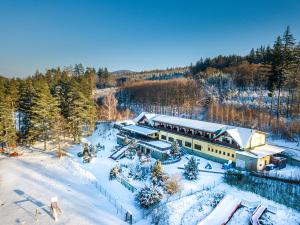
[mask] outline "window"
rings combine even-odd
[[[177,144],[178,142],[179,146],[182,146],[182,140],[177,139]]]
[[[201,150],[202,146],[197,144],[195,144],[195,149],[202,151]]]
[[[213,152],[214,150],[212,147],[211,151]]]
[[[226,155],[226,152],[223,152],[223,155]]]
[[[191,143],[189,142],[185,142],[185,146],[191,148]]]
[[[222,151],[219,151],[219,154],[222,154]]]
[[[230,157],[230,153],[227,153],[227,156]]]
[[[210,147],[208,147],[208,151],[210,151]]]
[[[161,139],[166,140],[168,138],[164,135],[161,135]]]
[[[169,136],[169,140],[168,138],[169,142],[174,142],[174,138],[170,137]]]
[[[232,158],[234,158],[234,154],[232,154]]]

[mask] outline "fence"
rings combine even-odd
[[[86,170],[81,167],[80,165],[70,158],[66,158],[66,164],[70,169],[71,167],[71,171],[77,171],[83,179],[84,179],[94,186],[100,193],[104,195],[109,202],[116,208],[116,212],[122,219],[126,220],[127,216],[126,215],[129,211],[114,197],[103,187],[93,174]],[[132,224],[135,220],[134,216],[132,214],[131,221],[125,221],[130,223],[128,224]]]
[[[116,176],[116,180],[118,181],[125,187],[132,192],[136,191],[138,189],[136,188],[131,184],[124,178],[120,176]]]

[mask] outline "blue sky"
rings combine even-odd
[[[215,56],[219,54],[247,54],[252,47],[258,47],[262,45],[272,44],[276,36],[282,34],[287,25],[290,25],[292,31],[298,40],[300,39],[300,0],[254,0],[250,1],[234,0],[215,1],[167,0],[114,0],[109,1],[93,0],[41,0],[37,1],[29,0],[0,0],[0,74],[8,76],[24,76],[32,74],[38,69],[43,72],[47,67],[66,66],[77,63],[82,63],[86,66],[100,67],[107,66],[110,71],[122,69],[136,70],[135,71],[176,66],[184,66],[195,62],[202,57]]]

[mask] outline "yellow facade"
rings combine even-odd
[[[257,161],[257,170],[262,170],[264,169],[266,165],[270,164],[270,156],[266,156],[262,158],[259,158]]]
[[[262,132],[255,132],[252,136],[249,142],[246,147],[246,149],[251,149],[251,148],[263,145],[265,145],[265,140],[266,134]]]
[[[208,141],[206,141],[195,139],[185,136],[171,133],[164,131],[160,131],[159,134],[159,140],[163,141],[167,141],[171,143],[175,140],[179,141],[183,141],[182,142],[183,147],[201,153],[217,158],[227,161],[230,160],[234,162],[235,162],[236,158],[235,150],[231,148],[212,143]],[[195,147],[196,145],[201,146],[201,150],[200,150]],[[187,146],[186,143],[191,143],[191,147]],[[174,138],[170,141],[169,138]],[[163,138],[165,135],[166,139]]]

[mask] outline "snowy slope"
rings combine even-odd
[[[1,224],[9,225],[14,224],[55,224],[49,213],[50,198],[57,195],[62,214],[56,224],[71,224],[84,225],[89,224],[112,225],[126,224],[116,213],[115,208],[91,185],[86,183],[77,176],[73,175],[65,168],[64,161],[52,157],[51,154],[40,153],[33,156],[25,153],[24,156],[17,158],[0,158],[0,212]],[[39,210],[38,221],[35,220],[36,208],[47,205],[45,208]]]

